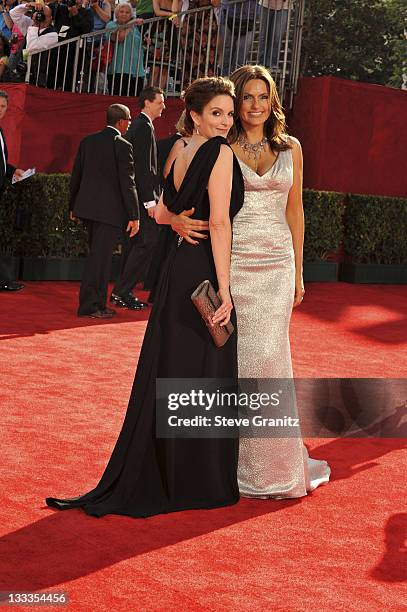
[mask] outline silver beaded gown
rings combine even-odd
[[[280,151],[274,165],[261,177],[248,166],[239,160],[245,183],[245,198],[243,206],[234,219],[231,267],[231,290],[236,311],[238,328],[238,369],[240,378],[272,379],[277,378],[289,379],[293,377],[289,337],[289,329],[295,286],[294,254],[291,233],[285,216],[288,194],[293,182],[292,151]],[[242,496],[265,498],[295,498],[303,496],[324,482],[329,481],[330,469],[326,461],[316,461],[309,457],[299,432],[297,436],[286,438],[241,438],[240,443],[238,473],[239,489]],[[295,399],[290,406],[290,417],[298,417]]]

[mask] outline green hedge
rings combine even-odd
[[[403,264],[407,263],[407,200],[399,198],[389,198],[376,196],[358,195],[348,195],[346,203],[344,222],[344,247],[346,256],[354,263]]]
[[[322,191],[304,190],[305,233],[304,262],[326,261],[333,254],[339,252],[343,243],[348,258],[355,263],[407,263],[407,200],[374,196],[358,196]],[[87,252],[87,238],[85,228],[70,221],[68,215],[69,174],[39,174],[14,186],[8,185],[3,193],[0,208],[0,248],[3,253],[21,256],[57,258],[85,256]],[[16,211],[32,218],[29,226],[22,230],[15,229]]]
[[[332,192],[308,190],[304,190],[303,196],[305,223],[304,262],[315,262],[324,261],[328,259],[330,255],[338,252],[341,246],[343,235],[344,194]]]
[[[87,235],[84,227],[69,220],[68,211],[69,175],[65,174],[38,174],[13,186],[8,183],[2,195],[2,202],[0,208],[0,242],[2,252],[15,255],[35,257],[56,257],[60,258],[84,256],[87,252]],[[24,217],[26,221],[24,230],[15,229],[16,210],[19,217]]]

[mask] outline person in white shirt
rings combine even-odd
[[[52,13],[49,6],[37,2],[31,3],[21,4],[10,11],[10,16],[14,23],[26,38],[26,45],[25,50],[29,55],[34,54],[31,60],[30,67],[30,83],[43,87],[52,86],[55,79],[55,69],[52,52],[44,53],[40,53],[48,50],[58,43],[58,35],[55,29],[52,25]],[[27,16],[27,11],[32,14]]]
[[[30,54],[32,53],[46,50],[58,43],[58,34],[52,26],[52,13],[50,8],[46,4],[30,2],[25,4],[20,4],[10,11],[10,17],[15,25],[19,28],[23,35],[26,36],[26,48]],[[34,12],[31,17],[25,14],[33,8]]]

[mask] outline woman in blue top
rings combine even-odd
[[[107,70],[109,87],[109,93],[112,95],[133,95],[138,96],[144,84],[144,59],[141,35],[137,25],[137,21],[128,26],[111,34],[110,40],[113,45],[113,54]],[[129,3],[123,3],[116,6],[115,13],[116,21],[111,21],[106,25],[107,29],[113,29],[118,26],[122,26],[133,20],[133,9]]]

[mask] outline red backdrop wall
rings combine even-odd
[[[304,152],[304,185],[309,188],[393,196],[407,196],[406,154],[407,148],[407,92],[374,85],[363,84],[331,77],[301,78],[292,113],[289,118],[289,132],[301,140]],[[104,127],[106,107],[118,99],[113,97],[55,92],[20,84],[1,84],[1,88],[8,91],[10,98],[8,113],[2,123],[10,153],[10,161],[24,168],[35,166],[39,172],[69,172],[80,140],[86,135]],[[163,117],[155,123],[157,135],[160,139],[174,132],[174,126],[182,110],[182,103],[177,99],[169,99]],[[133,118],[139,112],[136,99],[124,97],[121,101],[130,107]]]
[[[406,169],[407,153],[407,92],[382,86],[361,83],[330,77],[302,78],[294,102],[293,113],[289,120],[289,132],[301,139],[304,155],[304,185],[310,188],[343,192],[397,196],[407,196],[407,173]]]
[[[107,106],[118,101],[129,106],[133,119],[140,111],[136,98],[121,98],[88,94],[79,95],[74,93],[56,92],[23,84],[0,84],[0,89],[6,90],[9,95],[9,108],[2,124],[7,140],[10,161],[23,168],[34,167],[39,171],[48,173],[57,172],[70,172],[79,143],[83,137],[104,127]],[[183,106],[179,99],[169,99],[166,103],[167,108],[163,116],[154,123],[158,138],[163,138],[175,132],[175,125],[182,111]]]

